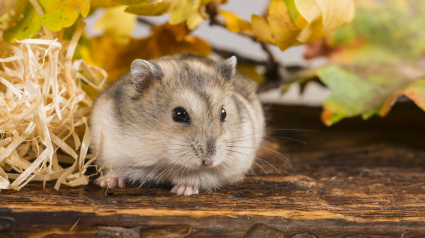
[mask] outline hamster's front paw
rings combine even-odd
[[[125,183],[123,178],[119,177],[114,177],[104,176],[97,179],[96,180],[96,184],[102,187],[106,188],[106,187],[111,188],[120,187],[118,188],[123,188],[125,187]],[[109,182],[108,180],[109,178]]]
[[[179,195],[186,195],[186,196],[195,194],[199,194],[199,189],[198,187],[194,185],[189,185],[184,184],[180,185],[177,185],[172,188],[171,192],[176,194]]]

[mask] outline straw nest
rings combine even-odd
[[[95,156],[88,154],[88,147],[90,140],[90,133],[88,125],[88,118],[93,102],[82,87],[90,86],[100,91],[107,76],[105,71],[99,68],[87,65],[83,60],[72,60],[78,40],[84,30],[84,23],[80,22],[71,40],[56,40],[61,36],[45,30],[39,39],[28,39],[12,44],[0,41],[0,103],[0,189],[12,189],[19,190],[30,181],[56,181],[55,189],[59,189],[61,184],[72,186],[88,184],[88,176],[84,175],[87,169],[95,161]]]

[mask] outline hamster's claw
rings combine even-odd
[[[171,193],[174,193],[178,195],[184,195],[188,196],[190,195],[199,194],[199,188],[196,186],[192,185],[188,185],[182,184],[184,185],[177,185],[172,188]]]
[[[103,176],[105,177],[101,177],[96,180],[96,184],[97,184],[102,187],[107,188],[105,187],[112,188],[117,188],[115,187],[123,188],[125,187],[125,183],[123,178],[119,177],[113,177]],[[108,180],[109,178],[109,182]]]

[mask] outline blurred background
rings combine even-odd
[[[209,42],[212,47],[235,52],[241,56],[258,60],[267,60],[267,55],[259,43],[219,26],[210,26],[209,21],[204,21],[190,34],[199,37]],[[300,92],[300,86],[297,84],[292,84],[284,94],[278,87],[269,91],[261,93],[260,97],[263,102],[296,105],[321,106],[329,95],[331,90],[315,82],[308,83],[302,94]],[[288,49],[283,52],[276,46],[271,45],[270,48],[277,59],[284,65],[295,65],[310,68],[320,67],[326,65],[327,61],[326,57],[320,57],[310,60],[304,59],[305,45],[296,46]],[[221,6],[221,10],[229,11],[233,12],[245,20],[250,21],[252,14],[263,15],[267,10],[269,0],[246,1],[248,0],[231,0]],[[95,13],[84,19],[87,24],[86,29],[86,34],[92,37],[99,36],[104,32],[95,29],[95,25],[104,12],[104,9],[97,9]],[[142,23],[138,23],[133,31],[133,37],[140,38],[147,36],[150,32],[150,27]],[[165,24],[170,17],[170,13],[165,15],[149,17],[142,17],[157,25]]]

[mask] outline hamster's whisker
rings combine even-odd
[[[258,149],[269,151],[269,152],[274,154],[275,155],[284,162],[288,165],[296,172],[296,170],[292,165],[289,159],[280,153],[274,150],[267,148],[262,147],[258,147]],[[252,147],[234,146],[225,146],[227,147],[242,148],[246,148],[257,149],[257,147]]]
[[[173,139],[177,140],[184,143],[191,143],[187,140],[183,140],[176,137],[172,134],[170,134],[167,136]],[[140,139],[144,140],[143,139],[147,140],[146,139],[152,140],[150,139],[158,139],[158,137],[148,137],[144,136]]]
[[[162,177],[162,176],[167,170],[170,166],[174,166],[174,165],[170,163],[171,164],[169,164],[164,168],[163,169],[163,170],[160,174],[156,176],[155,181],[156,179],[156,186],[157,186],[159,182]]]
[[[260,136],[262,137],[257,137],[245,139],[240,140],[236,139],[238,140],[231,140],[223,141],[223,143],[227,143],[225,144],[237,142],[248,141],[255,139],[265,138],[265,136]]]
[[[226,145],[226,147],[235,148],[241,148],[252,149],[256,149],[260,147],[254,147],[246,146],[242,146],[230,145]]]
[[[252,168],[249,168],[249,169],[258,179],[258,176]]]
[[[148,175],[145,175],[145,177],[137,188],[139,189],[140,188],[150,179],[150,175],[155,173],[156,172],[161,169],[162,165],[165,164],[166,161],[164,160],[159,160],[161,161],[157,164],[155,166],[152,170]],[[160,159],[164,158],[165,157],[161,157]]]
[[[280,131],[292,131],[307,132],[316,132],[319,130],[314,130],[298,129],[273,129],[271,130]]]
[[[145,176],[145,178],[142,183],[142,184],[146,182],[150,177],[151,174],[154,174],[161,169],[166,162],[164,161],[166,160],[161,160],[153,169],[149,174]]]
[[[265,160],[261,158],[256,156],[255,158],[257,158],[263,161],[272,167],[282,176],[283,176],[279,170],[274,166]],[[238,151],[232,150],[228,150],[236,153],[239,153],[245,155],[251,156],[250,154]],[[227,150],[229,149],[225,149],[223,150]]]
[[[173,166],[166,171],[166,173],[164,173],[162,177],[165,179],[168,175],[175,173],[178,171],[179,167],[178,165],[174,164]],[[160,181],[159,179],[158,181]]]
[[[163,160],[168,156],[164,156],[159,158],[160,162],[157,164],[155,166],[149,174],[144,177],[146,178],[142,181],[142,185],[150,179],[154,180],[154,178],[151,178],[151,175],[153,175],[157,172],[162,169],[164,169],[164,166],[166,163],[168,167],[167,160]]]
[[[283,175],[277,168],[267,161],[259,157],[256,157],[256,158],[261,160],[262,161],[266,163],[276,170],[282,177]]]
[[[292,165],[289,159],[290,158],[288,158],[280,153],[272,149],[261,147],[258,149],[266,150],[278,156],[278,158],[279,158],[292,168],[294,172],[298,172],[297,171]]]
[[[237,138],[232,138],[235,139],[239,139],[246,138],[246,137],[255,135],[260,133],[264,133],[261,131],[260,131],[250,134],[242,136]],[[226,141],[230,141],[231,139],[227,140],[223,140]]]
[[[254,164],[261,168],[266,176],[270,176],[268,174],[262,166],[254,161],[253,160],[253,164]]]
[[[272,138],[286,139],[302,143],[303,144],[307,144],[306,142],[296,139],[288,137],[272,136],[264,136],[260,137],[257,137],[251,138],[240,140],[233,140],[229,141],[229,140],[222,142],[227,144],[237,142],[248,141],[254,139],[258,139],[262,138],[266,140],[266,139],[270,138],[274,139]]]
[[[128,165],[121,169],[120,170],[121,172],[128,168],[130,165],[134,167],[134,165],[137,163],[135,162],[131,163],[128,164]]]
[[[171,171],[172,173],[173,169],[178,165],[174,163],[178,158],[177,156],[176,158],[174,158],[164,170],[165,171],[163,171],[158,175],[157,179],[158,183],[162,178],[162,177],[167,176]],[[169,166],[172,165],[172,166],[170,169]],[[168,168],[168,172],[167,170]]]
[[[282,137],[270,136],[270,138],[277,138],[286,139],[294,141],[299,142],[306,145],[307,143],[303,141],[296,139],[288,137]]]
[[[174,173],[174,174],[178,174],[181,168],[182,169],[185,168],[176,164],[164,175],[166,176],[170,175]]]

